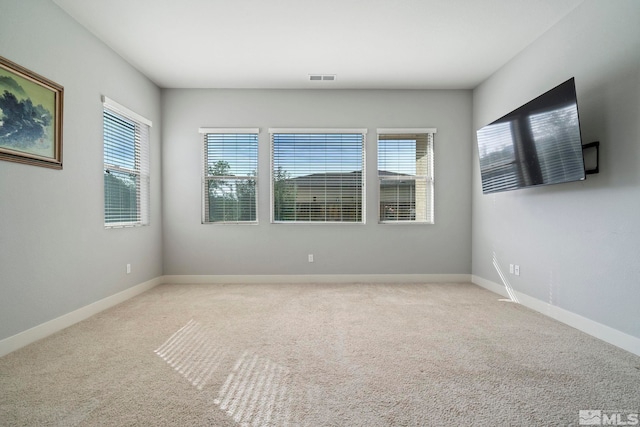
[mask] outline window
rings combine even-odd
[[[364,149],[366,129],[270,129],[272,157],[271,171],[272,177],[272,221],[285,223],[296,222],[327,223],[341,222],[364,223],[364,164]]]
[[[379,221],[383,223],[418,223],[433,224],[434,219],[433,148],[433,139],[436,129],[378,129],[378,167],[379,189]]]
[[[533,114],[529,117],[529,124],[533,138],[543,183],[554,183],[581,179],[584,175],[584,171],[577,105],[572,104],[565,107],[560,107],[554,110]]]
[[[116,227],[149,225],[149,128],[153,125],[150,121],[129,110],[107,97],[103,97],[103,132],[104,154],[104,217],[105,227]]]
[[[259,129],[235,129],[201,128],[200,132],[204,134],[204,164],[202,193],[203,197],[203,223],[256,223],[258,146],[258,137]]]
[[[484,127],[478,131],[478,138],[481,139],[485,138],[493,142],[489,145],[482,144],[479,148],[480,166],[482,173],[482,188],[485,193],[519,188],[522,180],[520,172],[516,162],[516,149],[515,136],[512,128],[517,124],[512,121],[500,123],[495,123]]]

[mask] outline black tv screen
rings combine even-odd
[[[529,187],[584,180],[586,176],[585,171],[574,77],[563,83],[477,131],[477,138],[483,193],[486,194]]]

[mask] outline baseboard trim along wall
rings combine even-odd
[[[89,317],[138,295],[161,284],[190,284],[255,283],[444,283],[469,283],[471,276],[467,274],[406,274],[364,275],[174,275],[160,276],[135,286],[44,323],[4,339],[0,341],[0,357],[64,329]]]
[[[249,284],[270,283],[382,283],[469,283],[472,275],[466,274],[330,274],[324,275],[319,275],[165,275],[162,283],[185,284],[202,284],[209,283],[213,284],[232,283],[238,284],[243,283]]]
[[[504,286],[475,275],[461,274],[345,274],[343,275],[171,275],[161,276],[137,285],[91,304],[0,341],[0,357],[57,332],[138,295],[161,284],[200,284],[245,283],[249,284],[266,283],[429,283],[473,283],[506,298],[512,299]],[[544,302],[517,291],[511,290],[512,295],[524,306],[541,313],[604,341],[640,356],[640,339],[561,308]]]
[[[640,356],[640,339],[610,327],[594,321],[559,307],[545,302],[514,290],[511,291],[520,304],[535,311],[539,312],[556,320],[606,342]],[[472,274],[471,282],[488,290],[510,299],[509,293],[504,286]]]
[[[54,319],[4,339],[0,341],[0,357],[64,329],[118,304],[142,293],[162,283],[162,276],[147,281],[78,309]]]

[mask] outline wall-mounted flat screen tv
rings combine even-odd
[[[483,193],[486,194],[529,187],[585,180],[585,170],[574,77],[563,83],[477,131],[477,138]]]

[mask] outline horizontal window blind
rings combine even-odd
[[[433,191],[434,187],[433,178],[433,135],[436,129],[429,129],[422,132],[396,130],[384,130],[384,134],[378,129],[378,167],[379,189],[379,222],[397,223],[402,222],[434,223]]]
[[[145,123],[140,123],[109,107],[106,102],[103,113],[104,173],[104,216],[105,226],[112,227],[138,225],[148,225],[149,218],[149,125]]]
[[[584,167],[581,144],[581,137],[578,131],[570,131],[579,129],[577,105],[573,104],[567,107],[532,115],[529,120],[531,129],[535,143],[536,151],[541,170],[543,183],[550,183],[576,180],[580,180],[584,175]],[[567,125],[573,123],[572,127]]]
[[[359,129],[323,130],[282,130],[271,130],[272,166],[272,218],[274,222],[364,222],[364,147],[366,130]]]
[[[258,131],[245,133],[226,133],[231,130],[201,129],[204,134],[204,169],[203,192],[203,223],[232,223],[257,222],[257,179],[258,157]]]
[[[487,126],[478,131],[478,138],[482,138],[493,142],[490,144],[484,145],[479,153],[483,192],[492,192],[518,188],[520,184],[521,180],[516,162],[516,153],[513,129],[511,128],[516,124],[511,122],[504,122]]]

